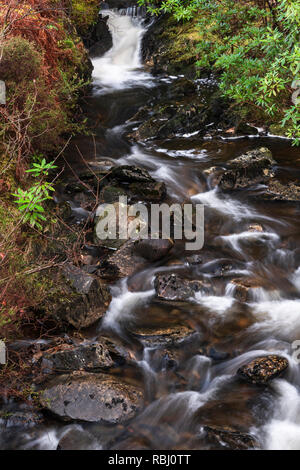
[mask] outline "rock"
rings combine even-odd
[[[128,215],[132,206],[122,202],[116,202],[113,204],[103,204],[99,205],[96,211],[94,237],[94,242],[103,247],[114,249],[118,249],[127,242],[127,238],[136,239],[139,237],[140,232],[146,231],[148,234],[148,212],[144,218],[141,214],[136,217]],[[137,231],[130,230],[130,223],[134,222],[135,220]],[[124,218],[127,224],[127,230],[126,230],[123,222]]]
[[[186,262],[191,265],[198,265],[202,263],[203,261],[203,257],[199,254],[193,254],[195,255],[191,255],[187,257],[186,258]]]
[[[99,14],[97,23],[95,24],[93,28],[88,35],[84,39],[85,46],[90,49],[89,52],[91,57],[99,57],[105,54],[113,45],[112,35],[107,24],[108,16],[103,15]]]
[[[170,86],[168,91],[171,98],[175,98],[192,95],[196,93],[197,91],[197,87],[195,83],[191,80],[186,79],[188,78],[183,77],[174,81]]]
[[[134,242],[134,250],[137,254],[150,261],[154,262],[159,260],[166,256],[172,248],[174,244],[173,240],[167,239],[141,239]]]
[[[91,422],[99,422],[101,421],[112,424],[124,422],[132,418],[141,407],[143,395],[141,391],[135,387],[119,380],[117,377],[102,374],[86,373],[79,372],[68,375],[62,375],[55,378],[46,385],[41,395],[41,405],[63,420],[77,420]]]
[[[173,325],[169,327],[148,327],[135,328],[132,332],[143,342],[144,346],[149,347],[160,345],[171,347],[177,347],[187,342],[197,340],[199,339],[199,334],[194,330],[190,327],[186,325]]]
[[[240,135],[256,135],[259,133],[257,128],[251,125],[244,122],[240,122],[236,127],[235,130],[235,134]]]
[[[203,292],[208,293],[210,285],[204,281],[197,280],[193,280],[185,279],[180,277],[175,274],[160,274],[156,276],[154,284],[156,292],[156,296],[161,299],[165,300],[186,301],[194,297],[196,292]]]
[[[176,134],[199,131],[204,128],[209,119],[209,110],[202,102],[198,102],[194,99],[192,103],[180,102],[161,104],[154,107],[151,117],[140,125],[133,136],[137,140],[146,140],[150,138],[169,138],[176,135]]]
[[[54,277],[52,286],[46,301],[46,310],[60,321],[67,322],[77,329],[85,328],[93,324],[103,316],[110,302],[111,297],[107,287],[98,278],[67,262],[63,267]]]
[[[300,185],[293,182],[290,182],[286,184],[282,184],[279,180],[273,179],[268,182],[267,189],[261,194],[257,198],[271,201],[295,202],[300,202]]]
[[[121,166],[117,166],[112,169],[110,175],[110,179],[115,179],[122,183],[126,182],[127,183],[135,183],[133,182],[142,183],[156,182],[149,174],[147,170],[141,168],[128,165],[123,165]]]
[[[248,226],[247,231],[252,232],[261,232],[261,234],[264,230],[263,227],[259,224],[252,224]]]
[[[253,360],[249,363],[244,365],[238,369],[237,374],[239,377],[249,382],[257,384],[265,384],[282,374],[287,368],[289,364],[286,358],[275,355],[271,355],[263,357],[257,358]]]
[[[82,370],[105,369],[125,362],[124,356],[121,355],[112,342],[104,338],[94,342],[83,343],[77,346],[63,345],[58,348],[54,348],[46,352],[43,357],[43,361],[47,361],[47,367],[50,367],[53,371],[62,372],[77,370]]]
[[[164,182],[157,182],[156,181],[149,183],[145,184],[141,183],[133,183],[129,185],[129,195],[132,201],[138,201],[140,200],[150,202],[159,202],[163,200],[166,196],[167,192],[166,190],[166,186]]]
[[[230,282],[234,288],[233,296],[241,302],[246,302],[254,300],[253,295],[255,293],[255,289],[263,288],[269,290],[273,290],[274,288],[270,283],[266,282],[266,280],[258,278],[250,278],[245,277],[241,278],[232,279]]]
[[[123,188],[115,186],[109,185],[110,186],[106,186],[101,190],[100,195],[100,201],[106,203],[114,203],[119,201],[119,197],[125,196],[129,195],[128,194]]]
[[[250,434],[243,433],[228,426],[204,426],[203,429],[207,441],[215,446],[222,449],[226,448],[232,450],[241,450],[254,449],[259,447],[257,440]]]
[[[269,178],[274,176],[271,168],[277,163],[272,157],[271,152],[265,148],[261,148],[250,151],[243,155],[228,162],[229,169],[222,173],[219,180],[219,186],[224,190],[229,190],[245,188],[251,185],[266,182]]]
[[[99,444],[94,436],[85,429],[79,426],[74,424],[68,429],[63,434],[58,443],[57,450],[71,450],[75,451],[82,450],[99,450],[103,448]]]
[[[144,258],[141,257],[134,252],[134,240],[128,240],[113,254],[110,256],[105,261],[101,263],[100,272],[101,277],[114,280],[117,278],[121,278],[129,276],[133,274],[137,271],[144,268],[147,263]]]

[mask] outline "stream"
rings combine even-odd
[[[112,373],[144,389],[144,408],[127,424],[111,425],[99,423],[70,424],[57,421],[49,415],[45,424],[11,434],[6,430],[0,438],[2,447],[17,449],[57,449],[62,438],[72,431],[73,446],[77,449],[200,449],[215,448],[205,439],[204,426],[232,427],[254,436],[262,449],[300,449],[300,383],[299,366],[293,354],[292,342],[300,338],[300,229],[298,205],[284,203],[270,203],[251,198],[250,189],[233,195],[224,195],[216,188],[211,188],[203,172],[210,167],[222,164],[252,149],[267,147],[278,163],[277,172],[282,181],[300,179],[300,154],[287,139],[269,136],[214,137],[209,140],[189,133],[174,138],[130,143],[124,136],[135,130],[136,123],[131,120],[139,108],[163,93],[178,76],[153,76],[142,66],[141,53],[142,38],[147,27],[138,10],[105,11],[109,16],[108,24],[113,36],[113,47],[102,57],[93,58],[93,93],[87,99],[87,117],[94,123],[95,147],[89,137],[78,136],[74,141],[88,162],[111,162],[120,165],[134,165],[147,169],[156,180],[165,182],[170,200],[177,202],[202,202],[205,206],[205,241],[203,249],[197,253],[185,252],[181,244],[176,245],[163,265],[158,262],[112,286],[112,300],[102,321],[86,333],[87,338],[96,338],[104,331],[121,341],[135,363],[117,368]],[[153,282],[156,274],[169,272],[203,279],[214,286],[208,293],[197,293],[194,299],[181,304],[157,302]],[[277,354],[288,359],[289,367],[283,378],[276,378],[267,388],[239,382],[235,376],[238,368],[253,359],[267,354]],[[173,355],[159,338],[180,327],[193,329],[194,333],[178,340],[179,346]],[[238,298],[233,278],[257,278],[257,285],[249,288],[246,301]],[[209,80],[197,80],[198,89],[210,87]],[[200,265],[190,260],[197,255],[203,259]],[[225,262],[230,265],[225,274],[221,268]],[[252,226],[261,226],[262,230],[251,230]],[[180,367],[172,367],[176,361]]]

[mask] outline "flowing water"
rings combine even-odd
[[[179,135],[175,138],[131,144],[123,137],[137,125],[130,120],[141,106],[162,95],[175,77],[154,77],[145,71],[141,62],[141,42],[146,26],[137,10],[124,11],[106,11],[113,37],[113,48],[102,57],[93,59],[93,95],[87,99],[87,112],[95,133],[95,152],[89,138],[79,137],[76,143],[87,161],[94,162],[108,161],[145,167],[157,180],[165,181],[172,200],[201,202],[205,204],[205,244],[200,254],[204,261],[196,266],[188,262],[188,255],[180,245],[164,266],[155,265],[112,287],[112,300],[104,319],[90,335],[109,333],[119,338],[130,353],[135,365],[118,369],[114,373],[145,390],[145,407],[128,426],[111,426],[100,424],[64,425],[50,420],[46,427],[36,428],[11,437],[8,430],[1,440],[10,439],[11,448],[56,449],[59,441],[70,429],[75,433],[77,449],[197,449],[210,448],[203,435],[203,425],[232,426],[254,435],[264,449],[300,449],[300,383],[299,366],[292,354],[291,342],[300,338],[300,266],[298,206],[294,205],[262,202],[251,198],[249,190],[234,196],[223,195],[216,189],[211,189],[203,174],[205,169],[225,162],[253,148],[268,146],[278,163],[278,175],[285,181],[300,177],[300,153],[286,140],[273,137],[249,137],[234,139],[202,139],[192,134]],[[180,305],[165,304],[156,300],[153,285],[154,275],[159,272],[175,272],[206,280],[210,286],[208,293],[199,293],[194,300]],[[240,383],[234,376],[238,368],[252,359],[268,353],[277,353],[289,359],[289,372],[265,388]],[[180,341],[173,358],[159,339],[160,333],[178,326],[192,327],[196,333]],[[239,300],[233,278],[257,278],[257,285],[249,289],[247,301]],[[225,260],[231,267],[221,274],[220,268]],[[261,224],[263,231],[252,231],[252,224]],[[199,88],[207,86],[207,81],[199,80]],[[174,360],[180,363],[176,370],[172,365]],[[203,356],[203,347],[211,353]]]

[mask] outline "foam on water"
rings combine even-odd
[[[221,315],[225,313],[227,310],[231,308],[235,301],[236,300],[232,297],[226,296],[203,296],[200,292],[196,292],[195,297],[196,301],[200,304],[206,307],[213,312],[214,312]]]
[[[250,330],[262,332],[263,331],[268,332],[268,334],[272,334],[276,337],[290,341],[295,340],[300,338],[300,299],[283,299],[281,300],[270,300],[251,304],[252,310],[257,319],[257,323],[250,327]]]

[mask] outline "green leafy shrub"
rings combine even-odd
[[[31,169],[27,170],[27,173],[31,173],[35,178],[38,178],[38,182],[27,190],[24,190],[20,188],[12,195],[16,198],[16,202],[18,209],[22,214],[24,223],[28,222],[31,227],[36,227],[42,231],[42,222],[46,221],[44,205],[42,204],[53,197],[49,194],[54,191],[53,184],[43,179],[49,175],[49,171],[56,167],[53,162],[47,163],[44,158],[38,163],[34,163]]]
[[[295,90],[293,84],[298,83],[300,68],[300,45],[299,41],[300,13],[300,0],[280,0],[269,2],[254,0],[243,1],[231,0],[166,0],[162,2],[156,2],[156,7],[148,7],[153,14],[170,13],[179,21],[189,21],[193,18],[197,17],[200,42],[194,52],[200,57],[197,63],[199,69],[208,68],[216,71],[220,77],[220,87],[224,95],[236,102],[249,119],[265,120],[268,124],[279,123],[283,133],[294,140],[294,144],[300,144],[300,119],[299,102],[292,99]],[[149,0],[139,0],[139,4],[150,4]]]

